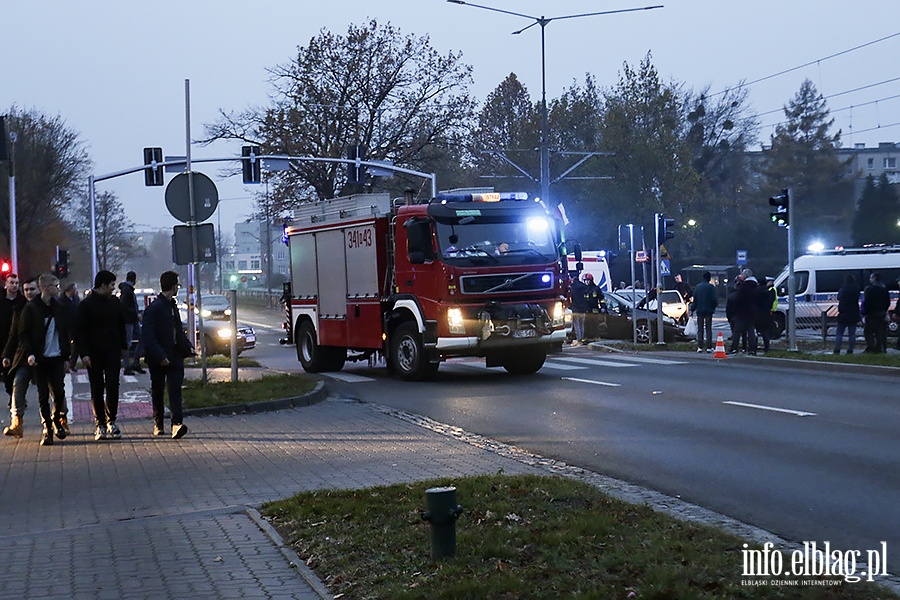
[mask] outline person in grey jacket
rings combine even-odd
[[[697,352],[711,352],[712,340],[712,317],[718,305],[718,294],[715,286],[710,283],[711,275],[708,271],[703,273],[703,281],[693,289],[693,298],[692,307],[698,321],[697,343],[698,345]]]

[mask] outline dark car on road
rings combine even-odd
[[[605,299],[607,313],[601,316],[599,327],[596,333],[599,338],[633,340],[632,309],[630,299],[626,299],[614,292],[606,292]],[[656,342],[658,337],[657,312],[636,308],[634,318],[637,324],[637,339],[638,343]],[[683,334],[683,330],[672,317],[662,314],[664,341],[671,342],[691,339]],[[591,332],[587,332],[589,337]]]

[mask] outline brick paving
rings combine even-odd
[[[325,590],[296,559],[258,518],[252,507],[302,491],[329,488],[345,489],[481,473],[535,473],[539,469],[391,416],[365,404],[334,398],[309,407],[267,413],[185,419],[190,434],[180,440],[152,436],[149,406],[137,402],[118,418],[125,437],[120,441],[95,442],[87,400],[73,401],[72,436],[49,447],[39,447],[39,421],[32,389],[23,440],[0,438],[0,530],[3,534],[3,598],[321,598]],[[85,392],[87,385],[72,380],[73,399]]]

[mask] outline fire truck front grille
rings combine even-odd
[[[463,294],[478,294],[488,292],[502,294],[529,291],[539,291],[553,289],[554,283],[552,274],[547,272],[538,272],[536,273],[528,273],[493,275],[482,275],[464,276],[460,278],[461,290]]]

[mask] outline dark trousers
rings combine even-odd
[[[126,341],[129,343],[128,354],[125,361],[125,367],[136,368],[140,366],[140,361],[143,351],[143,345],[141,331],[141,325],[139,321],[134,323],[126,323]]]
[[[748,351],[751,353],[757,353],[757,338],[755,326],[755,321],[752,319],[744,319],[735,317],[734,322],[734,326],[730,351],[737,352],[739,341],[742,336],[747,336],[748,344]]]
[[[90,354],[91,366],[87,370],[90,384],[92,405],[96,424],[100,427],[105,427],[107,423],[116,421],[119,399],[120,380],[119,373],[121,360],[119,351],[115,351],[105,354]]]
[[[38,393],[38,400],[42,423],[45,428],[52,429],[51,424],[61,416],[67,415],[67,409],[64,386],[65,362],[61,357],[46,357],[40,359],[33,369],[34,378]],[[52,396],[53,402],[53,410],[51,414],[49,401]]]
[[[886,352],[887,342],[886,330],[887,328],[885,317],[886,313],[882,312],[866,315],[864,327],[864,333],[867,346],[865,352]]]
[[[167,366],[149,365],[151,384],[151,396],[154,423],[162,428],[164,417],[164,391],[168,391],[172,426],[182,423],[182,386],[184,378],[184,363],[175,364],[171,363]]]
[[[697,334],[697,344],[698,348],[709,350],[714,343],[712,340],[712,322],[713,314],[697,314],[698,333]]]
[[[768,352],[770,347],[771,333],[773,325],[773,320],[768,314],[765,317],[756,319],[756,329],[758,336],[762,338],[764,351]]]

